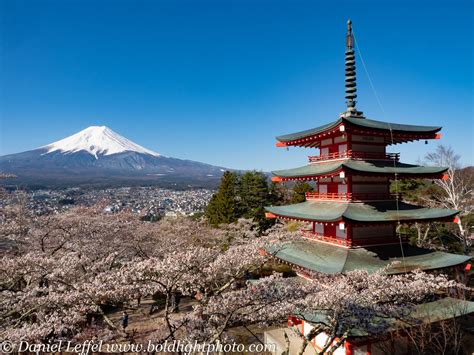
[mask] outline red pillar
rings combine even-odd
[[[350,340],[346,340],[344,344],[345,351],[345,355],[353,355],[354,353],[354,346],[351,342]]]

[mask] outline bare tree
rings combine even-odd
[[[447,175],[447,179],[438,179],[433,182],[443,190],[443,196],[433,196],[434,203],[443,207],[457,210],[461,212],[457,222],[458,230],[457,237],[461,242],[466,255],[470,254],[471,243],[469,237],[469,233],[462,223],[461,218],[463,214],[470,212],[472,207],[470,201],[472,199],[473,185],[473,180],[472,175],[467,171],[463,171],[459,162],[460,156],[454,152],[452,148],[441,145],[439,145],[435,152],[427,154],[425,158],[426,162],[431,165],[448,167]]]
[[[453,355],[462,353],[463,342],[466,335],[462,328],[462,324],[461,320],[458,316],[460,311],[463,312],[462,306],[456,306],[458,309],[448,308],[445,313],[452,318],[439,321],[436,316],[427,314],[425,319],[421,320],[417,320],[400,326],[397,330],[390,333],[387,338],[374,345],[385,353],[392,353],[394,348],[406,347],[407,353],[422,354],[451,354]]]

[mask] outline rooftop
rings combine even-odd
[[[416,305],[412,311],[405,317],[404,321],[391,318],[380,317],[378,320],[374,318],[374,322],[380,321],[384,323],[388,329],[388,331],[393,331],[413,326],[420,323],[430,324],[431,323],[439,322],[469,314],[474,312],[474,302],[448,297],[438,300]],[[327,320],[327,315],[323,311],[315,315],[305,314],[299,316],[311,323],[323,322]],[[365,329],[359,328],[351,329],[349,337],[352,338],[365,337],[369,335]]]
[[[274,206],[266,207],[267,211],[272,213],[278,217],[283,217],[308,221],[333,222],[343,219],[358,222],[381,222],[437,220],[447,220],[455,216],[459,212],[455,210],[422,207],[394,200],[390,201],[344,202],[333,201],[329,202],[312,200],[296,204],[281,206]]]
[[[440,251],[433,251],[408,245],[403,245],[403,259],[400,246],[388,245],[369,247],[364,247],[351,249],[338,247],[333,245],[306,240],[292,242],[288,244],[276,253],[276,257],[281,260],[310,271],[332,274],[357,270],[362,269],[372,273],[391,264],[394,264],[388,269],[388,273],[394,274],[403,273],[417,269],[426,270],[439,269],[453,266],[461,264],[471,259],[470,256],[453,254]]]
[[[316,136],[321,133],[333,130],[343,123],[347,132],[351,129],[369,130],[377,132],[390,134],[390,132],[396,135],[400,134],[427,135],[421,139],[435,138],[435,134],[440,131],[442,127],[436,126],[426,126],[401,124],[379,121],[357,117],[342,117],[335,121],[312,129],[275,137],[280,142],[289,143],[298,140]]]
[[[336,173],[342,170],[348,170],[360,173],[379,174],[392,174],[396,173],[400,175],[408,175],[410,178],[415,176],[419,177],[439,175],[447,171],[447,167],[427,167],[385,160],[359,160],[348,159],[337,161],[311,164],[296,168],[284,170],[273,171],[272,174],[282,178],[295,178],[312,176],[329,175]]]

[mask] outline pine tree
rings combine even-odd
[[[292,198],[291,203],[300,203],[305,201],[306,197],[305,196],[306,192],[310,192],[313,191],[313,187],[309,184],[305,182],[299,181],[294,185],[293,190],[293,194]]]
[[[264,230],[273,224],[275,220],[270,220],[265,217],[265,212],[264,207],[271,204],[270,193],[267,181],[268,179],[266,175],[261,172],[252,171],[254,172],[247,172],[241,176],[239,194],[239,211],[241,217],[254,219],[258,224],[260,230]]]
[[[205,214],[211,225],[216,226],[220,224],[235,222],[239,218],[246,218],[253,219],[259,225],[259,229],[263,230],[274,224],[275,220],[265,218],[265,206],[278,204],[284,196],[284,191],[280,191],[274,186],[270,189],[268,183],[268,178],[264,173],[253,171],[239,175],[235,173],[225,172],[221,180],[220,186],[217,192],[211,199],[206,209]]]
[[[269,191],[267,182],[267,178],[264,173],[252,171],[254,172],[247,172],[240,177],[239,195],[240,199],[239,204],[241,216],[245,218],[253,218],[258,213],[262,211],[264,206],[269,203]]]
[[[238,216],[237,213],[237,198],[236,194],[237,190],[238,177],[236,173],[226,171],[222,176],[220,185],[218,191],[212,198],[206,210],[206,216],[211,224],[211,225],[216,226],[223,223],[232,223],[236,221]]]
[[[279,205],[286,202],[290,203],[288,196],[289,192],[288,189],[285,184],[282,183],[272,182],[269,188],[270,200],[270,205]]]
[[[215,226],[219,226],[219,221],[217,201],[217,193],[215,193],[212,197],[208,205],[205,210],[205,215],[211,225]]]

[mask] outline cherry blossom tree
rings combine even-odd
[[[198,292],[204,298],[210,292],[219,288],[221,293],[232,287],[247,273],[257,269],[270,257],[258,254],[258,249],[263,247],[270,237],[256,237],[255,224],[245,220],[219,229],[212,228],[202,221],[198,222],[187,219],[166,220],[156,223],[143,222],[130,213],[103,214],[100,207],[93,208],[79,208],[58,214],[43,216],[26,215],[28,228],[20,233],[16,227],[24,216],[20,207],[4,213],[7,217],[0,226],[1,234],[17,245],[0,260],[0,275],[2,335],[12,339],[28,339],[40,341],[74,336],[87,325],[88,316],[95,314],[103,318],[109,328],[117,328],[107,317],[103,306],[124,304],[134,299],[158,294],[165,298],[166,308],[165,316],[168,326],[167,332],[173,336],[175,327],[170,320],[172,297],[176,294],[195,296]]]
[[[128,305],[138,298],[159,297],[164,303],[161,319],[155,325],[154,341],[163,342],[168,339],[207,342],[225,342],[235,327],[280,325],[292,313],[304,319],[305,315],[326,312],[327,321],[317,324],[311,334],[302,335],[305,345],[321,331],[343,341],[352,327],[362,327],[372,334],[380,334],[385,328],[384,318],[405,316],[404,310],[434,294],[455,285],[442,276],[434,276],[419,272],[405,275],[388,276],[382,271],[371,275],[363,271],[334,275],[312,275],[313,282],[277,274],[263,276],[260,271],[275,255],[260,252],[270,246],[276,253],[296,236],[279,223],[261,235],[252,221],[244,220],[212,229],[205,221],[195,221],[185,218],[167,219],[157,222],[145,222],[129,212],[106,214],[101,206],[90,208],[80,207],[57,214],[35,216],[13,206],[1,210],[0,234],[16,245],[0,258],[0,338],[14,341],[23,340],[42,342],[55,342],[61,339],[75,340],[90,337],[98,339],[122,339],[126,335],[109,316],[108,308]],[[191,309],[174,313],[177,294],[192,300]],[[333,349],[334,344],[328,341],[327,350]]]

